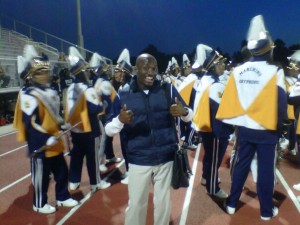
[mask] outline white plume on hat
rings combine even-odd
[[[186,62],[190,63],[190,61],[187,55],[188,54],[183,54],[183,62]]]
[[[169,71],[172,64],[171,61],[168,61],[168,65],[165,71],[167,73]]]
[[[69,47],[69,58],[68,56],[70,63],[70,65],[73,66],[77,63],[80,59],[84,61],[84,59],[78,50],[78,49],[73,46]]]
[[[89,63],[90,67],[95,68],[100,66],[102,61],[103,62],[105,63],[105,61],[103,57],[101,56],[96,52],[94,53],[93,54]]]
[[[35,48],[31,45],[25,45],[23,52],[23,56],[26,62],[29,62],[34,58],[39,56]]]
[[[131,66],[130,59],[130,57],[129,50],[125,48],[121,53],[117,61],[117,63],[122,63],[120,62],[124,61],[130,66]]]
[[[206,45],[202,44],[198,44],[196,50],[196,55],[194,64],[192,65],[192,69],[196,69],[202,66],[205,61],[207,57],[207,55],[209,55],[213,50],[212,48]]]
[[[171,62],[171,66],[175,66],[178,67],[179,66],[177,61],[174,56],[173,58],[172,56]]]
[[[26,68],[28,64],[29,63],[30,63],[32,59],[37,57],[39,56],[36,50],[32,45],[27,44],[24,46],[23,55],[24,56],[18,56],[17,59],[17,70],[19,74],[23,72]]]
[[[23,56],[18,56],[17,59],[17,70],[18,74],[21,74],[25,69],[27,65],[28,64]]]
[[[250,23],[249,29],[248,30],[247,39],[248,43],[247,44],[247,48],[250,50],[257,48],[258,42],[261,40],[268,40],[271,44],[272,42],[272,40],[270,35],[268,31],[266,30],[263,17],[262,15],[258,15],[254,17],[253,17]]]
[[[300,50],[295,51],[292,55],[291,54],[290,60],[297,62],[300,62]]]

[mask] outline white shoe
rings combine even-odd
[[[298,191],[300,191],[300,183],[298,184],[293,185],[293,188]]]
[[[118,157],[114,157],[110,159],[106,159],[106,163],[118,163],[122,161],[122,159]]]
[[[293,149],[289,151],[289,154],[293,156],[297,156],[295,155],[297,154],[295,149]]]
[[[215,194],[212,195],[218,198],[224,198],[224,199],[228,197],[228,194],[222,189],[221,189]]]
[[[233,215],[234,214],[236,209],[232,207],[228,206],[226,206],[226,212],[231,215]]]
[[[273,212],[273,216],[271,217],[265,217],[261,216],[261,219],[267,221],[265,220],[269,220],[273,217],[277,216],[279,212],[278,208],[277,207],[273,207],[272,212]]]
[[[201,185],[204,185],[205,187],[206,183],[206,179],[203,177],[201,177]],[[219,177],[218,179],[218,183],[220,184],[221,183],[221,179]]]
[[[108,169],[104,164],[100,164],[99,168],[100,172],[104,172],[103,173],[108,171]]]
[[[185,136],[183,136],[182,138],[181,136],[181,141],[185,141]]]
[[[128,181],[129,179],[127,175],[126,177],[121,180],[121,183],[127,185],[128,185]]]
[[[101,180],[100,183],[99,183],[95,185],[91,185],[91,190],[92,192],[96,192],[96,191],[101,189],[105,189],[111,186],[111,183],[107,182],[103,180]]]
[[[58,201],[57,199],[57,204],[58,206],[69,207],[73,207],[79,204],[79,203],[78,201],[71,198],[68,199],[63,201]]]
[[[33,205],[33,210],[36,212],[46,214],[50,214],[55,212],[56,210],[56,208],[48,204],[45,204],[42,208],[38,208],[34,206]]]
[[[196,150],[198,146],[194,144],[191,145],[187,147],[187,148],[191,150]]]
[[[69,187],[70,190],[73,191],[79,188],[80,183],[74,183],[70,182]]]

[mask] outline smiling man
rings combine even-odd
[[[153,183],[154,189],[154,225],[164,225],[169,224],[170,214],[170,188],[174,154],[178,147],[178,140],[175,128],[175,121],[173,117],[179,116],[186,122],[191,120],[193,115],[192,110],[187,107],[177,91],[171,84],[165,84],[155,79],[157,72],[157,61],[151,54],[143,54],[137,57],[136,63],[137,75],[132,78],[129,90],[121,91],[113,103],[110,122],[106,124],[105,129],[108,136],[112,136],[122,131],[127,138],[127,154],[129,165],[129,181],[128,185],[129,201],[125,217],[125,225],[145,225],[146,221],[150,183]]]

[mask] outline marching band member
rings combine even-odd
[[[178,89],[184,78],[181,76],[180,71],[180,67],[176,59],[174,58],[176,57],[172,57],[171,61],[170,72],[171,73],[170,76],[171,82],[175,87],[178,91]]]
[[[229,136],[233,131],[233,127],[225,124],[215,118],[225,85],[221,82],[219,78],[224,72],[225,66],[224,62],[226,59],[215,50],[208,46],[201,44],[199,47],[199,55],[202,59],[200,65],[206,72],[201,79],[201,85],[198,86],[197,95],[195,100],[196,108],[194,107],[195,112],[193,122],[195,129],[201,133],[202,141],[205,150],[205,154],[203,160],[203,169],[202,180],[205,180],[206,189],[209,194],[215,197],[224,199],[228,197],[224,190],[220,188],[219,183],[218,171],[229,142]]]
[[[75,77],[74,83],[70,85],[67,91],[67,100],[65,114],[65,120],[72,125],[80,123],[76,128],[71,131],[72,140],[73,144],[73,148],[70,154],[71,158],[70,163],[70,174],[69,179],[70,183],[69,188],[73,191],[79,188],[84,157],[86,157],[86,164],[92,192],[97,191],[95,190],[108,188],[112,184],[100,179],[99,162],[99,157],[98,157],[100,145],[100,128],[98,119],[98,115],[102,112],[102,107],[99,102],[98,96],[96,91],[93,87],[89,85],[89,80],[90,72],[88,69],[88,63],[84,61],[82,56],[76,48],[72,46],[69,49],[70,71]]]
[[[121,53],[117,61],[117,64],[115,68],[115,76],[118,76],[119,73],[121,77],[120,82],[120,86],[118,90],[117,89],[118,93],[122,91],[126,91],[129,90],[130,84],[132,77],[133,70],[132,66],[130,62],[130,55],[128,49],[125,48]],[[128,149],[127,142],[127,137],[123,130],[120,133],[120,138],[122,154],[124,158],[125,162],[126,171],[123,176],[123,178],[121,181],[122,184],[128,184],[129,166],[127,158],[127,147]]]
[[[168,64],[166,69],[163,75],[162,74],[162,79],[164,82],[171,83],[170,74],[171,76],[171,70],[170,72],[171,65],[171,61],[172,60],[168,61]]]
[[[290,124],[284,137],[281,142],[285,139],[287,139],[288,147],[288,153],[293,156],[296,156],[297,152],[296,151],[296,135],[297,137],[296,130],[296,124],[297,122],[294,114],[298,112],[298,107],[300,106],[288,104],[287,110],[287,115],[290,122]],[[297,77],[299,74],[299,68],[297,67],[297,57],[299,58],[300,55],[300,51],[296,51],[290,58],[290,62],[288,66],[286,66],[285,75],[285,80],[286,88],[288,95],[289,95],[291,88],[295,86],[295,84],[297,81]],[[299,62],[300,60],[300,59],[298,59]],[[294,109],[296,108],[297,110]],[[286,149],[281,149],[284,150]]]
[[[26,87],[20,92],[19,99],[19,103],[16,108],[16,117],[14,123],[16,128],[18,128],[18,141],[27,141],[30,155],[34,155],[31,159],[31,169],[32,181],[34,189],[34,195],[33,210],[37,212],[47,214],[55,212],[56,208],[47,203],[47,195],[49,184],[49,175],[52,173],[56,182],[56,202],[58,206],[72,207],[78,204],[78,201],[72,199],[68,191],[68,168],[63,154],[64,148],[63,141],[59,138],[61,126],[63,121],[59,114],[59,109],[60,101],[56,91],[49,88],[50,82],[50,73],[49,62],[45,58],[39,57],[34,47],[30,45],[26,45],[24,49],[24,57],[18,57],[18,71],[22,79],[31,81],[31,85]]]
[[[237,148],[238,159],[233,170],[231,191],[226,203],[226,211],[230,214],[234,214],[241,194],[249,172],[251,162],[255,153],[257,153],[258,172],[257,183],[257,190],[260,206],[260,214],[262,220],[269,220],[278,214],[278,209],[273,203],[273,193],[275,182],[275,168],[274,163],[276,159],[276,145],[281,134],[282,124],[286,118],[287,106],[287,100],[284,81],[284,75],[283,70],[272,64],[273,42],[268,32],[265,28],[262,15],[258,15],[252,19],[248,32],[247,42],[247,47],[250,51],[253,57],[247,62],[234,68],[225,89],[219,109],[216,117],[227,124],[237,125],[238,150]]]
[[[97,53],[94,53],[91,58],[89,65],[91,69],[91,73],[93,73],[93,85],[98,95],[99,100],[103,105],[103,110],[100,114],[100,118],[99,123],[101,132],[100,141],[99,156],[98,154],[99,160],[99,164],[100,162],[99,168],[101,172],[105,172],[109,170],[105,164],[104,154],[107,143],[107,136],[104,130],[104,125],[106,122],[106,114],[109,112],[111,104],[111,97],[115,91],[108,78],[106,74],[110,66],[107,64],[105,59]],[[113,150],[112,153],[113,155]]]
[[[292,76],[299,77],[294,85],[290,87],[289,102],[289,103],[293,105],[295,109],[295,113],[296,123],[295,125],[296,129],[296,141],[298,148],[298,160],[300,163],[300,156],[299,152],[300,144],[300,124],[299,119],[300,113],[299,115],[300,105],[300,50],[297,50],[291,55],[289,67],[289,71]],[[298,191],[300,191],[300,183],[293,185],[293,188]],[[300,200],[300,196],[298,196],[297,198],[299,202]]]
[[[196,74],[192,72],[192,66],[189,59],[185,53],[183,56],[183,64],[182,68],[184,76],[185,77],[183,81],[180,85],[178,89],[178,91],[185,102],[189,107],[193,109],[195,96],[196,92],[196,89],[200,80]],[[194,144],[195,140],[195,131],[192,127],[192,125],[191,121],[187,122],[182,121],[178,119],[179,129],[179,134],[180,138],[188,144],[188,149],[194,150],[198,147]]]

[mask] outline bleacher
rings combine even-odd
[[[0,64],[3,69],[5,75],[9,76],[10,80],[8,86],[4,88],[0,88],[0,126],[12,122],[15,105],[18,93],[22,84],[22,82],[17,72],[17,56],[22,55],[25,44],[30,44],[34,46],[38,53],[47,55],[50,61],[51,70],[56,65],[63,62],[57,60],[62,52],[66,55],[70,46],[76,46],[81,52],[83,56],[91,55],[93,52],[78,46],[72,43],[24,23],[2,15],[0,15]],[[112,65],[112,60],[111,60],[103,56],[108,63]]]
[[[10,82],[7,90],[0,89],[0,93],[5,92],[9,92],[14,91],[20,87],[20,81],[19,77],[17,73],[17,67],[16,60],[18,55],[22,55],[25,44],[30,44],[34,46],[38,52],[46,54],[51,61],[57,61],[59,54],[58,50],[54,48],[43,43],[33,41],[28,37],[15,31],[13,31],[0,27],[0,64],[4,70],[6,75],[10,76]]]
[[[50,46],[48,46],[43,43],[36,42],[26,36],[15,31],[4,28],[0,25],[0,64],[5,76],[9,76],[10,78],[8,85],[5,87],[0,87],[0,126],[6,125],[11,123],[13,119],[14,110],[18,93],[21,85],[21,81],[17,72],[17,56],[23,55],[23,50],[25,45],[28,44],[34,45],[38,52],[46,54],[51,61],[57,61],[59,54],[58,50]]]

